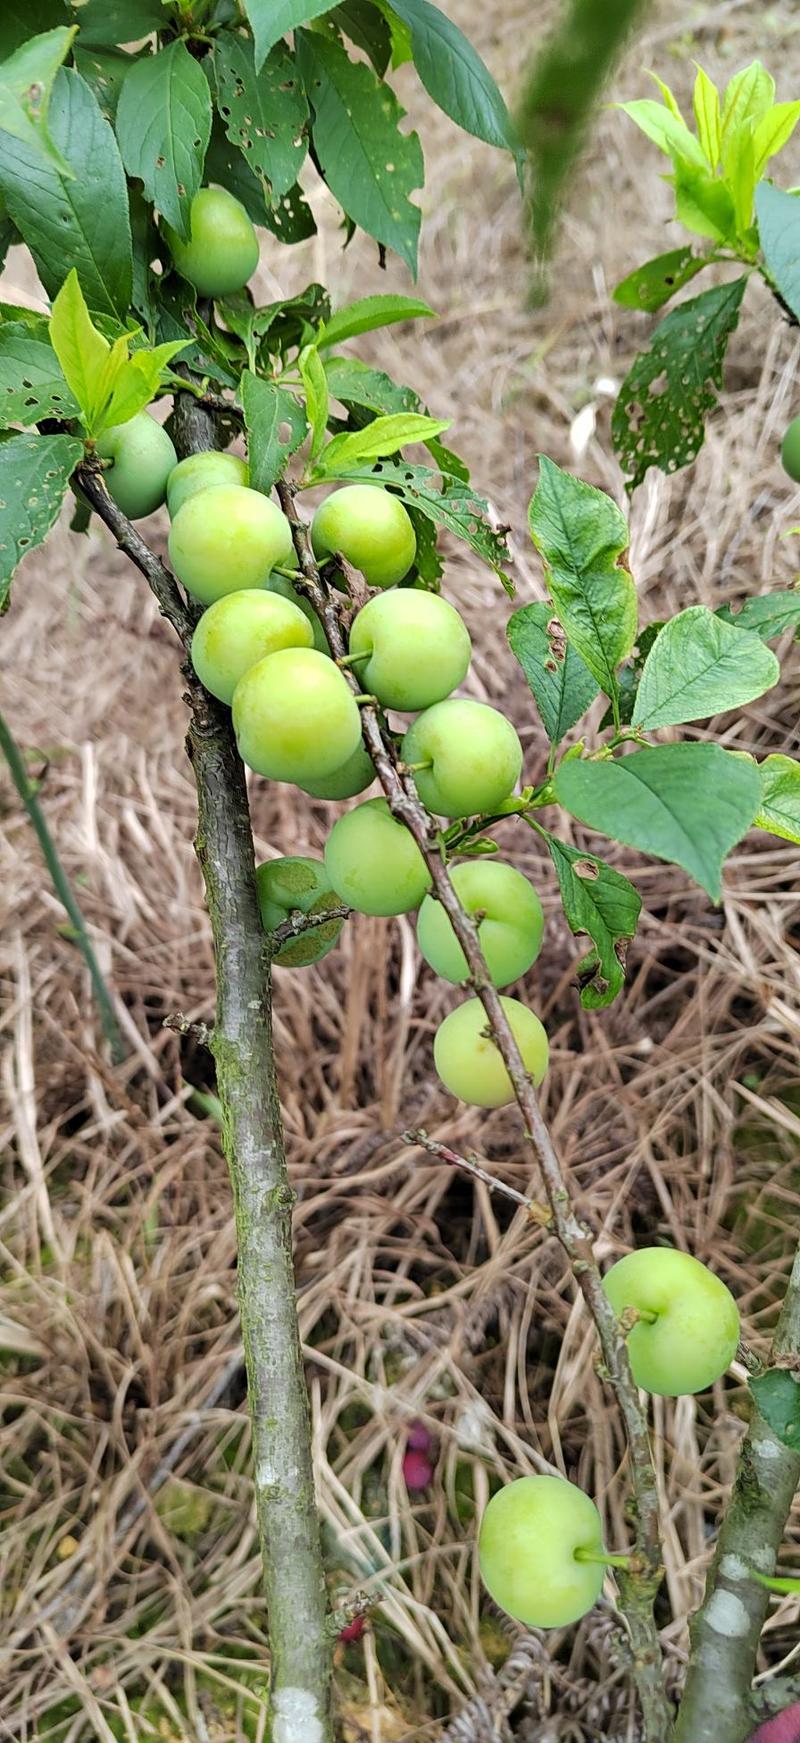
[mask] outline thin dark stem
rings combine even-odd
[[[552,1220],[550,1210],[523,1194],[492,1173],[472,1156],[465,1156],[451,1147],[429,1137],[423,1129],[406,1131],[402,1135],[402,1141],[410,1146],[421,1148],[438,1159],[486,1185],[489,1190],[512,1201],[520,1208],[524,1209],[531,1219],[543,1227],[550,1227]]]

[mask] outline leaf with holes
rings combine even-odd
[[[759,810],[755,820],[756,826],[783,839],[800,843],[800,764],[789,756],[774,754],[767,757],[759,766],[761,785],[761,797]]]
[[[410,29],[414,63],[419,77],[432,99],[458,126],[481,140],[507,150],[520,162],[524,162],[525,153],[503,98],[492,76],[472,45],[451,19],[427,0],[392,0],[392,9]]]
[[[406,505],[413,526],[416,540],[416,551],[414,563],[409,578],[426,590],[438,593],[440,589],[440,583],[444,570],[443,560],[438,550],[436,524],[416,508]]]
[[[369,0],[342,0],[330,14],[331,21],[349,37],[351,41],[364,50],[379,76],[384,76],[392,56],[392,34],[387,20]]]
[[[788,1370],[777,1367],[750,1379],[749,1386],[758,1411],[780,1442],[796,1451],[800,1450],[800,1376]]]
[[[751,630],[764,641],[776,639],[788,629],[800,627],[800,589],[796,588],[753,597],[745,602],[741,609],[735,612],[727,605],[718,608],[716,615],[737,628]]]
[[[505,568],[511,561],[504,530],[497,530],[492,523],[488,502],[453,474],[444,477],[439,488],[440,475],[431,469],[389,459],[377,462],[373,468],[353,468],[339,474],[341,480],[356,482],[367,480],[377,481],[399,494],[408,507],[416,509],[434,523],[445,528],[470,546],[497,575],[509,596],[513,597],[514,585]]]
[[[436,318],[435,312],[421,299],[392,294],[379,294],[360,299],[333,311],[318,340],[319,349],[328,348],[365,333],[396,323],[421,318]]]
[[[363,429],[336,435],[318,456],[314,477],[320,479],[333,478],[355,466],[379,458],[396,454],[407,445],[432,439],[450,427],[450,420],[441,421],[419,413],[401,413],[392,415],[375,417]]]
[[[652,258],[616,285],[613,294],[614,300],[622,306],[654,313],[706,266],[706,259],[695,254],[687,245]]]
[[[757,634],[726,622],[700,604],[680,612],[663,626],[646,660],[639,685],[633,723],[646,731],[713,716],[748,703],[774,686],[781,674],[777,659]]]
[[[83,456],[82,443],[68,436],[38,436],[16,435],[0,443],[0,610],[6,609],[13,571],[27,552],[42,543],[58,516],[71,474]]]
[[[349,218],[382,244],[394,248],[415,275],[421,214],[410,193],[422,185],[424,168],[418,135],[399,131],[404,112],[389,87],[381,83],[367,64],[352,62],[338,42],[306,31],[299,36],[298,59],[313,114],[312,129],[314,145],[324,179]]]
[[[651,464],[668,473],[693,462],[704,440],[704,419],[716,404],[728,342],[737,325],[747,280],[744,276],[728,284],[712,288],[672,310],[657,327],[648,350],[637,358],[622,385],[612,418],[612,435],[619,462],[626,474],[628,491],[640,484]]]
[[[549,739],[556,746],[583,715],[599,692],[599,685],[575,649],[566,639],[562,626],[549,603],[535,602],[513,613],[507,626],[509,644],[523,671],[536,702]]]
[[[577,966],[581,1005],[589,1009],[599,1009],[610,1005],[624,986],[626,945],[635,935],[641,908],[641,897],[627,878],[591,854],[580,851],[548,834],[545,840],[557,874],[564,913],[573,935],[589,935],[594,947]]]
[[[284,471],[287,461],[303,442],[308,432],[308,423],[304,409],[294,395],[276,383],[264,381],[249,371],[242,374],[240,393],[248,439],[248,456],[251,487],[267,494]]]
[[[574,477],[545,456],[539,456],[540,482],[529,507],[529,526],[533,542],[543,559],[554,609],[571,644],[604,692],[615,702],[619,693],[616,669],[635,644],[637,624],[636,590],[633,579],[623,560],[630,539],[626,519],[608,495]]]
[[[225,31],[215,40],[212,65],[218,107],[229,140],[244,154],[248,168],[265,180],[269,204],[293,187],[307,152],[308,103],[293,59],[282,42],[274,46],[257,75],[252,42],[231,31]]]
[[[389,376],[356,358],[334,356],[323,360],[330,394],[347,408],[358,408],[378,414],[417,411],[420,406],[419,398],[413,389],[394,383]]]
[[[207,182],[221,184],[240,200],[254,223],[266,227],[284,243],[293,244],[306,239],[315,233],[316,225],[311,211],[298,185],[293,187],[277,198],[273,206],[268,203],[266,185],[249,167],[241,150],[227,138],[219,116],[215,116],[212,126],[212,136],[206,156],[205,174]]]
[[[252,29],[255,43],[255,63],[257,72],[274,45],[289,32],[332,10],[336,0],[244,0],[244,9]]]
[[[800,196],[776,188],[767,182],[761,182],[757,188],[755,198],[760,243],[768,277],[791,312],[800,320]]]
[[[77,41],[73,49],[73,62],[77,70],[92,90],[103,113],[109,121],[114,122],[122,86],[133,65],[142,57],[111,47],[90,46],[84,49]]]
[[[51,135],[48,124],[48,111],[55,79],[76,33],[75,28],[63,26],[27,40],[7,59],[0,62],[0,131],[21,142],[35,159],[40,156],[48,162],[53,170],[67,177],[71,174]]]
[[[207,78],[183,41],[179,39],[132,64],[122,88],[116,112],[116,132],[127,174],[142,181],[146,194],[181,238],[188,239],[190,205],[202,182],[204,164],[211,131],[212,107]]]
[[[760,802],[760,782],[755,762],[710,743],[687,742],[649,747],[611,761],[563,760],[555,776],[555,790],[558,801],[579,821],[613,839],[684,868],[705,889],[713,901],[720,900],[722,861],[752,825]]]
[[[23,323],[6,322],[0,325],[0,422],[5,426],[17,423],[33,425],[43,418],[69,418],[75,415],[78,406],[68,388],[53,348],[46,340],[34,337]]]

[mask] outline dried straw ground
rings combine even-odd
[[[235,1304],[235,1257],[228,1184],[214,1125],[191,1094],[209,1085],[209,1064],[161,1026],[171,1010],[208,1018],[213,991],[209,935],[191,843],[195,811],[175,649],[143,586],[99,530],[83,541],[62,530],[24,568],[2,634],[3,706],[44,782],[43,801],[120,1003],[131,1055],[115,1073],[100,1054],[84,976],[15,796],[4,787],[0,882],[4,911],[4,1203],[0,1359],[4,1388],[0,1728],[4,1737],[236,1739],[264,1735],[255,1690],[264,1639]],[[320,969],[278,977],[277,1042],[297,1211],[297,1259],[326,1541],[334,1588],[372,1590],[380,1601],[364,1643],[341,1653],[339,1696],[347,1740],[431,1739],[480,1692],[496,1716],[488,1735],[542,1743],[636,1739],[637,1727],[613,1599],[561,1638],[519,1640],[480,1593],[472,1521],[493,1479],[556,1466],[597,1496],[613,1547],[626,1543],[624,1460],[617,1421],[593,1368],[593,1337],[555,1246],[505,1204],[400,1144],[409,1123],[481,1152],[518,1188],[534,1187],[513,1111],[480,1117],[447,1098],[431,1074],[431,1035],[453,997],[419,962],[409,921],[355,923]],[[524,990],[547,1022],[554,1056],[544,1101],[577,1196],[607,1258],[636,1242],[670,1239],[711,1261],[737,1292],[753,1346],[768,1336],[800,1212],[796,850],[769,837],[747,839],[731,862],[719,911],[679,873],[616,852],[645,898],[626,994],[609,1015],[581,1013],[571,975],[578,950],[559,914],[551,868],[520,829],[504,845],[541,887],[549,918],[546,951]],[[531,312],[517,198],[509,164],[438,119],[408,81],[410,108],[423,133],[429,168],[420,287],[443,319],[365,343],[364,352],[425,390],[516,536],[519,598],[541,595],[541,577],[524,532],[537,450],[574,464],[569,428],[581,407],[598,404],[597,433],[579,462],[583,473],[619,495],[603,380],[620,378],[645,326],[610,303],[609,286],[669,235],[659,161],[621,117],[604,113],[565,224],[550,307]],[[793,545],[782,536],[800,514],[777,460],[800,344],[756,289],[735,346],[725,401],[697,467],[668,482],[654,474],[633,505],[633,561],[645,619],[786,584],[793,574]],[[711,1537],[743,1427],[744,1388],[729,1380],[710,1397],[655,1407],[655,1448],[664,1499],[667,1574],[662,1616],[673,1679],[679,1679]],[[647,63],[684,86],[692,54],[722,78],[758,51],[778,69],[782,97],[799,89],[800,39],[789,9],[662,0],[618,83],[638,92]],[[477,646],[470,691],[514,713],[535,779],[546,746],[503,641],[507,602],[474,560],[454,550],[446,590],[467,614]],[[339,299],[405,281],[396,263],[383,275],[361,239],[341,255],[333,212],[322,209],[320,240],[263,267],[264,296],[323,277]],[[331,816],[325,806],[252,784],[259,854],[319,851]],[[725,744],[765,752],[796,746],[798,659],[788,649],[784,685],[719,730]],[[525,0],[492,7],[452,3],[510,89],[533,33]],[[419,1415],[436,1431],[439,1464],[430,1492],[409,1500],[401,1476],[404,1423]],[[795,1639],[796,1603],[787,1599],[771,1616],[762,1663],[777,1664]],[[513,1644],[520,1701],[507,1727],[496,1674]],[[32,286],[12,256],[3,292]]]

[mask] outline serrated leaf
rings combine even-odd
[[[255,63],[257,72],[274,45],[289,32],[332,10],[335,0],[244,0],[244,9],[252,29],[255,43]]]
[[[136,42],[164,26],[164,10],[161,0],[67,0],[68,9],[80,30],[81,45],[115,45]]]
[[[800,843],[800,763],[788,756],[773,753],[758,765],[761,787],[760,807],[755,820],[756,826],[783,839]]]
[[[399,124],[405,114],[388,86],[381,83],[367,64],[353,62],[336,41],[305,31],[299,38],[298,57],[313,115],[312,128],[314,145],[324,179],[349,218],[379,242],[393,248],[416,274],[418,240],[421,220],[420,208],[410,198],[411,192],[422,185],[424,173],[422,153],[417,133],[401,133]]]
[[[652,464],[671,472],[692,462],[703,443],[705,417],[716,404],[728,342],[737,324],[747,280],[744,276],[726,285],[712,288],[672,310],[657,327],[648,350],[639,355],[625,379],[612,415],[612,436],[617,456],[625,474],[629,492],[643,480]]]
[[[343,481],[377,480],[400,495],[407,507],[415,509],[465,542],[494,570],[509,595],[513,597],[514,585],[504,568],[511,560],[504,533],[493,528],[488,502],[454,475],[447,475],[439,488],[439,475],[429,468],[389,459],[377,462],[372,468],[352,468],[338,474]]]
[[[22,142],[0,134],[0,183],[9,211],[33,256],[39,275],[49,295],[54,298],[71,266],[75,267],[89,307],[93,312],[126,318],[130,304],[132,280],[132,250],[125,175],[114,135],[86,82],[76,72],[61,68],[55,81],[48,115],[53,140],[72,173],[70,180]]]
[[[580,1000],[585,1009],[600,1009],[610,1005],[623,987],[625,976],[625,957],[627,944],[635,935],[641,908],[641,897],[626,877],[594,856],[579,850],[547,834],[547,846],[557,874],[564,913],[573,935],[587,934],[595,947],[578,965],[577,974],[581,987]]]
[[[331,395],[348,408],[357,407],[377,413],[406,412],[417,410],[421,401],[413,389],[396,384],[384,373],[352,357],[330,357],[323,360]]]
[[[734,612],[729,605],[718,608],[716,615],[740,629],[752,630],[764,641],[776,639],[788,629],[800,627],[800,591],[796,588],[753,597],[746,601],[738,611]]]
[[[781,151],[791,138],[800,119],[800,100],[773,104],[756,127],[753,137],[755,176],[760,176],[770,159]]]
[[[544,561],[553,607],[571,643],[603,691],[613,699],[619,694],[615,670],[631,650],[636,640],[637,606],[634,581],[622,558],[630,542],[627,521],[609,496],[561,469],[545,456],[539,456],[540,482],[529,507],[529,526],[533,542]]]
[[[613,293],[614,301],[625,307],[654,312],[664,305],[673,295],[706,266],[708,260],[695,254],[690,246],[672,250],[652,258],[616,285]]]
[[[781,676],[778,660],[756,633],[729,624],[701,604],[683,610],[664,625],[646,660],[638,688],[634,722],[645,731],[711,717],[747,703],[771,689]]]
[[[583,715],[599,692],[599,686],[579,655],[566,639],[561,624],[549,604],[537,602],[519,609],[511,617],[506,628],[509,644],[522,669],[534,697],[550,742],[556,746]]]
[[[348,470],[354,466],[397,453],[407,445],[434,437],[450,427],[450,420],[441,421],[419,413],[401,413],[375,418],[360,430],[335,436],[319,455],[314,475],[327,478],[336,476],[341,469]]]
[[[455,477],[467,485],[470,481],[470,470],[465,461],[454,451],[441,442],[437,436],[425,440],[425,445],[439,470],[442,477]]]
[[[5,425],[16,423],[32,425],[44,417],[71,418],[77,410],[76,403],[68,388],[51,345],[43,339],[35,337],[25,323],[3,322],[0,326],[0,421]]]
[[[314,345],[307,345],[300,353],[298,363],[305,393],[306,407],[312,435],[309,456],[311,464],[315,461],[325,441],[327,427],[329,403],[328,383],[319,353]]]
[[[683,867],[717,902],[721,895],[721,869],[725,857],[750,828],[759,805],[760,783],[755,763],[713,744],[686,742],[645,748],[612,761],[564,760],[555,774],[555,790],[558,801],[582,823],[636,849]]]
[[[242,374],[240,393],[248,439],[248,457],[251,487],[267,494],[284,471],[287,460],[300,447],[308,432],[308,422],[303,408],[292,393],[275,383],[263,380],[248,370]]]
[[[773,1368],[763,1374],[750,1379],[749,1387],[759,1413],[780,1442],[796,1451],[800,1448],[800,1377],[787,1369]],[[795,1581],[770,1581],[772,1589],[795,1589]]]
[[[83,455],[82,443],[68,436],[41,436],[15,435],[0,443],[0,611],[6,607],[13,573],[17,565],[30,550],[41,544],[58,516],[70,477]]]
[[[684,162],[701,170],[706,168],[706,159],[699,141],[682,119],[667,107],[651,99],[639,99],[618,104],[619,108],[628,115],[653,143],[677,164]]]
[[[393,10],[410,29],[414,63],[419,77],[432,99],[456,124],[475,137],[509,151],[518,159],[524,159],[524,151],[504,100],[494,80],[469,40],[445,14],[426,0],[391,0]]]
[[[257,74],[252,42],[232,31],[223,32],[215,39],[213,55],[213,73],[219,111],[229,140],[245,154],[248,168],[265,180],[269,205],[294,186],[307,152],[308,103],[293,58],[282,43],[275,44]]]
[[[755,128],[763,119],[774,103],[775,87],[774,80],[761,63],[757,60],[733,76],[726,89],[721,114],[721,142],[723,163],[727,166],[727,154],[732,142],[740,132]]]
[[[400,295],[386,294],[363,298],[334,311],[320,333],[318,343],[319,349],[326,349],[359,335],[399,322],[421,318],[436,318],[435,313],[423,300]]]
[[[211,132],[212,108],[207,78],[183,41],[178,38],[156,53],[135,61],[126,77],[117,106],[116,131],[127,174],[142,181],[146,195],[183,240],[189,237],[189,212],[192,200],[202,184],[205,156]]]
[[[756,189],[755,200],[760,243],[769,279],[793,314],[800,320],[800,196],[776,188],[763,180]]]
[[[53,303],[49,326],[50,340],[66,381],[79,408],[89,435],[95,435],[94,422],[104,382],[111,346],[92,322],[74,267],[69,273]]]
[[[720,163],[721,143],[721,109],[719,93],[717,87],[701,67],[697,66],[693,95],[693,104],[699,142],[710,168],[714,171]]]

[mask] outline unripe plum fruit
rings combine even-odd
[[[366,790],[376,778],[375,766],[361,741],[356,749],[343,765],[331,774],[316,780],[303,783],[303,791],[316,798],[331,800],[340,800],[357,795]]]
[[[599,1599],[604,1579],[602,1524],[595,1503],[578,1486],[558,1477],[539,1475],[515,1479],[496,1492],[488,1503],[481,1523],[478,1546],[481,1576],[492,1598],[506,1613],[529,1628],[564,1627],[582,1618]]]
[[[519,780],[522,767],[522,748],[514,727],[498,710],[479,702],[466,699],[447,699],[424,711],[406,732],[402,745],[402,759],[409,765],[428,764],[415,770],[414,778],[419,796],[426,808],[436,814],[453,818],[492,812],[508,798]]]
[[[232,703],[234,729],[241,758],[252,769],[267,778],[301,784],[332,774],[356,750],[361,732],[359,711],[345,678],[332,661],[312,648],[296,647],[274,652],[251,667],[237,684]]]
[[[266,584],[268,589],[293,602],[304,614],[311,625],[313,633],[313,647],[320,652],[330,656],[330,648],[321,619],[306,597],[292,583],[287,577],[272,573]]]
[[[311,647],[313,640],[312,628],[304,614],[291,602],[265,590],[256,588],[243,590],[226,595],[207,608],[194,631],[190,653],[194,669],[206,689],[225,704],[231,704],[236,686],[251,666],[270,654],[287,647]]]
[[[416,538],[410,517],[399,498],[376,484],[352,484],[336,490],[323,502],[314,515],[311,530],[312,543],[316,556],[321,559],[339,552],[361,573],[369,586],[387,588],[402,580],[412,566],[416,552]]]
[[[216,485],[197,492],[185,501],[173,520],[169,536],[169,556],[177,577],[192,595],[206,606],[229,593],[265,585],[274,565],[285,563],[293,553],[291,527],[279,508],[262,493],[236,485]]]
[[[289,856],[266,862],[257,868],[256,880],[262,923],[266,931],[272,932],[297,910],[305,914],[317,914],[339,905],[322,862],[310,858]],[[273,962],[286,967],[305,966],[321,960],[336,946],[344,921],[340,916],[285,941],[276,954]]]
[[[540,953],[544,923],[541,901],[528,879],[515,868],[494,859],[482,858],[462,863],[451,870],[451,879],[464,909],[477,919],[480,942],[493,983],[501,988],[525,974]],[[442,904],[431,894],[423,902],[417,921],[417,939],[422,955],[439,976],[455,984],[466,979],[470,970]]]
[[[430,886],[430,876],[420,851],[407,827],[393,816],[385,798],[367,800],[339,819],[332,830],[325,847],[325,864],[333,886],[341,900],[358,911],[373,915],[397,915],[418,907]]]
[[[249,469],[245,460],[232,453],[219,450],[211,450],[191,454],[182,460],[174,467],[167,484],[167,503],[170,516],[173,520],[183,503],[201,490],[217,485],[247,486],[249,481]]]
[[[725,1372],[735,1355],[739,1338],[739,1314],[735,1300],[725,1284],[695,1257],[667,1247],[644,1247],[616,1261],[603,1280],[603,1287],[618,1318],[629,1307],[642,1314],[626,1337],[633,1376],[637,1384],[653,1394],[672,1397],[693,1394],[707,1389]]]
[[[108,427],[97,440],[97,452],[100,458],[113,460],[113,466],[102,475],[110,495],[128,519],[136,520],[153,512],[164,503],[169,478],[177,460],[175,448],[166,430],[146,411],[142,411],[126,422]]]
[[[450,1092],[468,1104],[488,1108],[495,1108],[512,1103],[514,1096],[511,1081],[498,1048],[488,1033],[488,1018],[480,1000],[475,996],[454,1009],[439,1026],[434,1041],[434,1063],[440,1079]],[[540,1084],[546,1072],[549,1056],[547,1035],[539,1019],[530,1009],[512,997],[502,996],[501,1001],[525,1066],[535,1085]]]
[[[461,615],[444,599],[412,587],[374,596],[358,613],[350,630],[349,654],[370,656],[358,661],[357,668],[362,689],[375,695],[382,706],[403,711],[418,711],[446,698],[463,681],[469,666],[472,644]]]
[[[259,260],[259,245],[254,227],[243,205],[225,189],[205,187],[199,190],[192,200],[189,218],[190,238],[186,241],[169,225],[163,222],[162,229],[178,272],[193,285],[202,296],[213,298],[223,297],[242,289],[254,272]]]
[[[800,416],[792,420],[787,428],[783,439],[781,451],[781,458],[784,469],[790,478],[796,482],[800,482]]]

